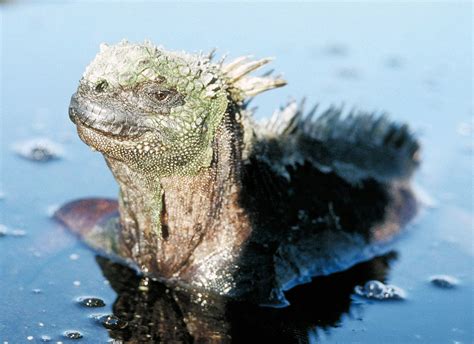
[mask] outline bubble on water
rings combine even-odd
[[[27,336],[27,340],[30,341],[31,341],[35,338],[32,336]]]
[[[79,332],[74,330],[75,331],[66,331],[64,334],[64,336],[70,339],[80,339],[84,336]]]
[[[118,330],[123,329],[128,326],[128,322],[125,321],[112,314],[108,314],[110,315],[99,315],[94,317],[95,320],[99,322],[102,326],[108,329],[114,330]]]
[[[47,335],[42,335],[41,337],[41,341],[44,342],[49,342],[53,339],[49,336]]]
[[[435,275],[430,277],[430,281],[434,286],[445,289],[450,289],[454,288],[459,284],[459,280],[456,278],[452,276],[446,275]]]
[[[61,146],[57,144],[46,138],[39,138],[35,139],[32,139],[16,143],[13,147],[13,150],[20,156],[24,158],[32,161],[41,162],[46,162],[58,159],[60,159],[63,153]]]
[[[76,287],[79,287],[81,284],[81,282],[77,280],[75,281],[73,281],[73,285]]]
[[[105,302],[102,299],[93,297],[82,297],[78,299],[78,302],[82,305],[86,307],[93,308],[102,307],[106,306]]]
[[[406,298],[406,294],[405,291],[398,287],[391,285],[387,285],[379,281],[375,280],[367,281],[364,286],[356,286],[354,290],[357,295],[364,297],[368,299],[381,300],[402,300]]]
[[[42,289],[36,288],[31,290],[33,291],[32,292],[35,294],[41,294],[43,292]]]
[[[78,260],[80,258],[79,254],[74,253],[70,255],[69,258],[71,260]]]

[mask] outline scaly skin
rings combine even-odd
[[[385,119],[363,114],[341,121],[338,109],[330,109],[316,121],[302,115],[302,110],[293,104],[275,114],[268,124],[252,123],[244,101],[262,92],[285,84],[284,80],[273,76],[251,77],[249,73],[268,63],[269,59],[256,61],[240,58],[228,64],[212,62],[210,57],[170,52],[146,43],[141,45],[124,42],[114,46],[102,46],[101,51],[87,68],[71,101],[69,113],[83,142],[103,154],[120,187],[119,207],[121,228],[118,232],[118,255],[131,260],[145,272],[184,284],[230,296],[252,291],[258,299],[268,303],[281,301],[281,289],[305,278],[314,271],[311,261],[317,258],[311,247],[312,242],[320,242],[327,229],[338,229],[337,233],[327,232],[337,241],[344,241],[346,233],[357,233],[358,237],[348,240],[354,242],[391,237],[412,215],[413,203],[407,180],[416,165],[418,146],[405,127],[392,124]],[[347,211],[345,202],[363,202],[359,208]],[[367,196],[375,198],[365,205]],[[324,184],[315,188],[319,178]]]

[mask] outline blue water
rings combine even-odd
[[[256,117],[265,117],[289,99],[306,96],[308,103],[335,104],[387,112],[395,119],[408,122],[419,135],[423,145],[423,163],[415,182],[430,195],[432,205],[419,218],[413,229],[396,246],[398,257],[391,267],[387,281],[407,290],[408,300],[397,303],[373,303],[355,300],[350,312],[342,315],[333,327],[322,329],[315,326],[308,334],[311,342],[322,343],[472,343],[474,318],[473,137],[472,36],[472,3],[298,3],[152,3],[72,2],[39,4],[10,2],[1,6],[1,43],[0,192],[5,196],[0,201],[0,223],[11,229],[26,230],[25,237],[0,236],[0,342],[17,343],[36,341],[44,334],[58,341],[65,330],[79,330],[84,336],[82,343],[106,342],[109,334],[86,316],[98,312],[77,307],[74,300],[80,296],[100,296],[108,305],[99,312],[109,312],[116,295],[102,275],[92,252],[58,227],[48,217],[48,211],[66,201],[89,196],[116,197],[117,186],[100,155],[92,152],[79,140],[67,115],[69,100],[85,67],[97,52],[100,42],[114,43],[124,38],[134,41],[149,39],[170,49],[192,51],[218,49],[218,53],[229,53],[230,57],[251,54],[257,57],[274,56],[273,68],[289,81],[288,86],[257,97],[253,103],[259,107]],[[60,144],[64,150],[63,159],[42,164],[25,160],[13,153],[12,144],[36,137],[46,137]],[[460,285],[452,290],[441,290],[429,284],[428,279],[433,274],[448,274],[460,279]]]

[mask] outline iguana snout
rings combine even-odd
[[[114,136],[118,138],[130,138],[142,135],[146,132],[153,130],[153,126],[145,118],[138,116],[131,116],[118,106],[112,106],[106,102],[99,102],[76,92],[71,98],[69,109],[69,116],[72,122],[79,126],[84,126],[99,132],[103,135]]]

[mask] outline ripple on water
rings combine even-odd
[[[365,283],[364,286],[356,286],[354,290],[356,294],[363,297],[368,299],[379,300],[402,300],[406,298],[406,294],[405,291],[398,287],[391,285],[387,285],[379,281],[375,280],[370,280]]]

